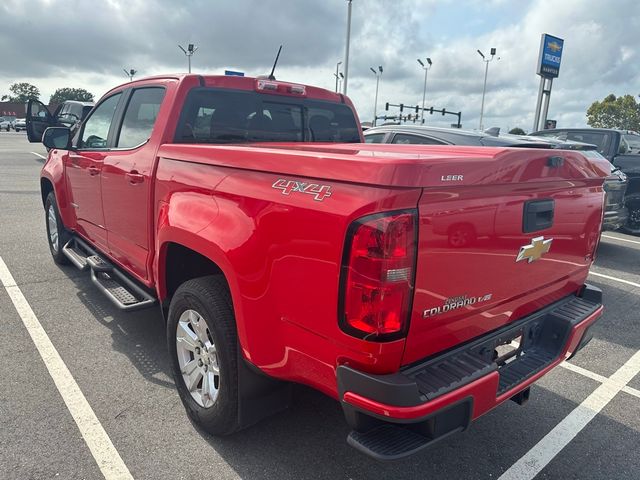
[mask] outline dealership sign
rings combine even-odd
[[[542,34],[539,55],[537,70],[538,75],[549,78],[558,78],[563,49],[564,40],[547,34]]]

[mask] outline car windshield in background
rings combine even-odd
[[[211,88],[195,88],[189,94],[181,114],[175,138],[175,143],[212,143],[216,144],[258,142],[337,142],[352,143],[361,142],[356,120],[351,109],[343,104],[301,98],[283,97],[248,91],[234,91]]]

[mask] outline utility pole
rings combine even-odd
[[[128,76],[130,81],[134,81],[133,80],[134,75],[137,73],[137,70],[132,69],[126,70],[128,69],[123,69],[123,70],[127,76]]]
[[[351,22],[352,0],[348,0],[347,28],[346,35],[345,58],[343,92],[345,96],[347,93],[347,87],[349,67],[349,56],[350,38]]]
[[[496,53],[496,48],[491,48],[490,52],[492,57],[487,60],[484,55],[478,48],[477,53],[482,57],[482,59],[485,63],[485,71],[482,97],[480,117],[479,126],[479,130],[483,131],[483,115],[485,98],[488,69],[489,62],[492,61]]]
[[[424,112],[427,80],[428,70],[432,67],[432,62],[431,58],[427,57],[426,59],[428,66],[425,66],[421,59],[417,59],[418,63],[420,64],[423,69],[425,73],[424,82],[422,102],[422,108],[421,123],[424,124],[425,122]]]
[[[334,75],[336,79],[336,81],[335,92],[338,93],[339,74],[339,67],[342,63],[342,61],[338,61],[336,65],[336,71]]]
[[[383,72],[383,68],[382,66],[378,66],[378,71],[376,71],[372,66],[370,69],[376,77],[376,90],[374,104],[374,111],[373,126],[376,126],[377,116],[377,107],[378,93],[379,83],[380,77]]]
[[[193,44],[189,43],[187,49],[186,49],[179,45],[178,46],[188,58],[188,72],[191,73],[191,58],[195,52],[196,50],[197,52],[198,47]]]

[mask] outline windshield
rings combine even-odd
[[[181,114],[175,137],[176,143],[216,143],[279,142],[333,142],[356,143],[361,141],[355,117],[352,111],[347,105],[323,101],[258,93],[257,92],[210,88],[196,88],[189,93]]]

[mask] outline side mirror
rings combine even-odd
[[[71,147],[71,133],[69,128],[63,127],[49,127],[44,132],[42,139],[43,145],[49,149],[58,149],[69,150]]]

